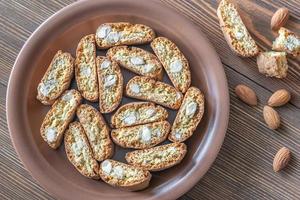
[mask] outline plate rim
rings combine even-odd
[[[53,23],[58,20],[63,15],[67,15],[73,8],[78,7],[82,4],[87,2],[89,0],[83,0],[81,1],[75,2],[59,10],[43,22],[31,35],[26,41],[20,51],[15,61],[9,78],[6,96],[6,114],[9,133],[15,150],[23,165],[30,174],[48,193],[56,197],[62,197],[50,188],[55,185],[50,186],[39,179],[38,173],[34,172],[33,167],[28,165],[29,161],[26,157],[26,153],[24,153],[24,145],[23,147],[16,143],[16,138],[19,136],[16,132],[17,128],[14,122],[16,118],[16,113],[13,108],[16,101],[14,90],[16,90],[16,86],[15,82],[19,69],[23,66],[20,64],[26,52],[34,38],[42,34],[42,30],[46,27],[47,24]],[[215,68],[219,68],[217,76],[219,76],[225,90],[221,91],[224,98],[219,103],[223,109],[221,114],[224,119],[216,118],[216,121],[220,121],[219,128],[223,129],[218,133],[218,141],[214,141],[214,148],[208,148],[205,152],[206,156],[208,153],[212,158],[202,171],[194,171],[194,173],[189,173],[184,176],[190,180],[185,182],[187,184],[167,194],[165,192],[164,195],[159,198],[164,198],[173,199],[177,198],[185,193],[189,190],[204,176],[215,160],[222,146],[227,130],[229,118],[229,96],[227,79],[220,59],[211,43],[197,25],[193,24],[190,20],[173,8],[160,2],[154,1],[147,1],[143,4],[159,4],[175,14],[180,16],[185,22],[194,27],[205,40],[216,60],[216,64]],[[134,0],[122,0],[122,3],[126,2],[137,3]],[[98,3],[106,2],[108,0],[103,0],[101,1],[94,1]],[[110,0],[116,2],[121,0]],[[38,167],[36,162],[35,168]]]

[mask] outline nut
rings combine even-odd
[[[277,129],[280,125],[280,117],[276,110],[275,111],[272,107],[268,106],[264,106],[263,111],[263,116],[265,121],[269,128],[275,130],[273,129]]]
[[[268,101],[268,105],[274,107],[276,107],[281,106],[285,104],[290,100],[291,96],[289,92],[290,91],[288,91],[284,89],[279,89],[281,90],[278,90],[272,94]]]
[[[256,94],[252,89],[245,85],[240,84],[235,87],[235,92],[236,94],[241,100],[249,105],[255,106],[256,104],[257,106],[257,98]]]
[[[288,9],[283,7],[283,8],[278,9],[273,15],[271,21],[271,28],[273,31],[277,31],[280,27],[284,26],[284,25],[287,21],[289,17],[289,11]]]
[[[290,160],[291,154],[289,149],[285,147],[282,147],[276,154],[274,157],[273,164],[273,169],[276,173],[277,172],[281,170],[285,167],[286,167],[288,163]]]

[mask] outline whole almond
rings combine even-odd
[[[276,172],[280,171],[282,169],[287,166],[287,165],[290,160],[291,154],[289,149],[285,147],[282,147],[276,154],[274,157],[273,162],[273,170]]]
[[[279,8],[273,15],[271,21],[271,28],[273,31],[277,31],[280,27],[284,26],[284,25],[287,21],[289,17],[289,11],[288,9],[283,7],[284,8]]]
[[[280,125],[280,117],[276,110],[275,111],[272,107],[268,106],[264,106],[263,111],[263,116],[265,121],[269,128],[275,130],[273,129],[277,129]]]
[[[278,90],[272,94],[268,101],[268,105],[274,107],[276,107],[281,106],[285,104],[290,100],[291,96],[289,92],[290,91],[288,91],[284,89],[279,89],[281,90]]]
[[[256,94],[252,89],[245,85],[241,84],[240,84],[235,87],[235,92],[238,97],[244,102],[247,103],[247,104],[252,106],[257,105],[257,98]]]

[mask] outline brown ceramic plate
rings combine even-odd
[[[133,200],[138,199],[175,199],[189,190],[192,186],[196,184],[209,168],[215,159],[222,144],[227,127],[229,110],[229,101],[227,84],[224,72],[218,56],[210,44],[201,32],[198,27],[172,9],[156,1],[114,0],[103,0],[101,1],[81,1],[73,4],[63,9],[44,22],[32,35],[25,44],[16,61],[10,77],[7,98],[7,116],[10,133],[16,150],[25,166],[34,178],[50,193],[60,199],[103,199],[107,200],[124,198]],[[77,44],[81,37],[87,34],[94,33],[100,23],[116,21],[125,21],[145,24],[155,29],[157,34],[168,37],[177,44],[189,60],[192,73],[192,84],[202,90],[206,97],[206,108],[204,117],[194,135],[186,143],[188,147],[188,154],[180,164],[170,169],[160,172],[154,173],[149,189],[137,192],[128,192],[113,188],[101,181],[87,179],[77,172],[67,159],[62,145],[57,151],[50,149],[40,136],[39,129],[44,116],[49,108],[36,100],[36,91],[37,85],[56,51],[60,49],[70,52],[74,55]],[[122,161],[126,151],[117,147],[114,158]],[[123,70],[126,82],[133,74]],[[170,122],[174,119],[176,112],[170,111]],[[122,104],[133,100],[128,98],[124,98]],[[106,120],[110,120],[110,115],[105,115]],[[165,74],[164,81],[169,82]],[[100,56],[106,52],[98,52]],[[149,48],[146,44],[143,48]],[[76,87],[73,82],[72,87]]]

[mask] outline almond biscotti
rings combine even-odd
[[[95,36],[93,33],[82,38],[79,43],[77,47],[76,53],[75,68],[75,76],[77,84],[78,89],[82,96],[86,99],[90,101],[94,102],[98,101],[99,92],[98,87],[97,73],[96,68],[96,51]]]
[[[159,61],[156,56],[151,53],[140,48],[134,47],[122,46],[118,46],[116,47],[110,48],[107,52],[107,56],[116,61],[121,66],[137,74],[160,80],[162,79],[163,71],[162,67]]]
[[[133,24],[125,22],[120,22],[118,23],[105,23],[100,25],[96,31],[96,42],[99,48],[101,49],[105,49],[109,48],[113,46],[122,45],[127,45],[142,44],[150,42],[155,38],[155,32],[149,27],[145,25],[141,24]]]
[[[269,52],[262,52],[258,55],[257,59],[257,63],[258,67],[260,73],[267,75],[265,76],[280,78],[284,78],[287,76],[288,66],[287,62],[286,53],[284,52],[277,52],[271,51]]]
[[[182,142],[191,137],[197,126],[200,122],[202,118],[204,111],[204,96],[200,90],[198,88],[194,87],[190,87],[186,93],[184,97],[183,101],[172,126],[171,132],[168,137],[168,139],[174,142]]]
[[[70,124],[68,129],[65,134],[64,140],[66,153],[69,160],[80,173],[88,178],[99,179],[98,170],[99,170],[99,166],[97,162],[93,157],[92,151],[89,145],[89,143],[86,137],[84,130],[79,122],[74,122]]]
[[[259,51],[258,47],[253,39],[249,33],[240,16],[234,4],[227,0],[222,0],[219,5],[217,11],[218,19],[219,17],[220,26],[223,32],[225,38],[228,44],[233,51],[240,56],[245,57],[249,57],[256,56],[259,52]]]
[[[132,102],[134,103],[129,103],[122,106],[115,112],[111,119],[111,121],[112,127],[119,128],[131,126],[136,125],[144,124],[157,121],[162,121],[168,118],[168,113],[166,109],[153,103],[147,102]]]
[[[72,120],[75,114],[76,110],[78,106],[81,102],[81,96],[79,92],[75,90],[69,90],[64,92],[60,98],[55,101],[51,108],[46,115],[42,123],[40,130],[41,135],[43,139],[47,142],[50,147],[54,149],[58,148],[61,143],[63,136],[63,134],[68,125]]]
[[[151,176],[150,172],[137,167],[116,161],[115,160],[107,159],[101,163],[99,171],[99,174],[102,180],[112,186],[120,188],[125,190],[132,191],[142,190],[148,186],[152,176]]]
[[[86,104],[82,104],[77,108],[77,112],[76,113],[83,128],[85,132],[93,153],[93,156],[96,160],[101,161],[111,157],[113,154],[113,144],[110,138],[109,133],[109,128],[101,114],[93,107],[90,105]]]
[[[170,126],[169,122],[165,121],[159,121],[161,122],[156,122],[147,124],[128,127],[116,129],[112,129],[111,136],[114,142],[120,146],[124,148],[144,149],[152,147],[162,142],[166,139],[168,134],[170,130]]]
[[[272,49],[278,51],[284,51],[291,55],[295,57],[300,56],[300,37],[298,36],[293,32],[285,28],[281,27],[279,30],[279,35],[275,40],[273,43]]]
[[[160,171],[171,167],[180,163],[186,154],[187,150],[186,144],[182,143],[171,143],[169,144],[154,147],[147,149],[141,150],[137,150],[130,152],[127,153],[125,157],[126,161],[130,164],[137,167],[140,167],[145,170],[154,171]]]
[[[74,73],[74,58],[69,53],[59,50],[55,55],[52,60],[49,66],[37,88],[37,98],[39,101],[45,105],[49,105],[53,104],[56,99],[69,87]]]
[[[191,83],[191,73],[190,71],[188,62],[184,55],[174,43],[168,39],[164,37],[157,37],[151,42],[151,46],[153,50],[161,62],[169,77],[173,84],[180,92],[185,93],[186,91],[189,87]]]
[[[120,103],[122,98],[123,90],[123,76],[121,72],[120,68],[116,62],[106,57],[100,56],[98,56],[96,60],[97,64],[98,81],[99,85],[99,104],[100,112],[103,113],[109,113],[116,109],[117,107]]]
[[[128,82],[126,88],[126,92],[127,96],[138,99],[143,100],[151,101],[158,104],[165,106],[172,109],[179,109],[183,96],[182,94],[173,87],[165,83],[157,81],[148,77],[139,76],[135,76]]]

